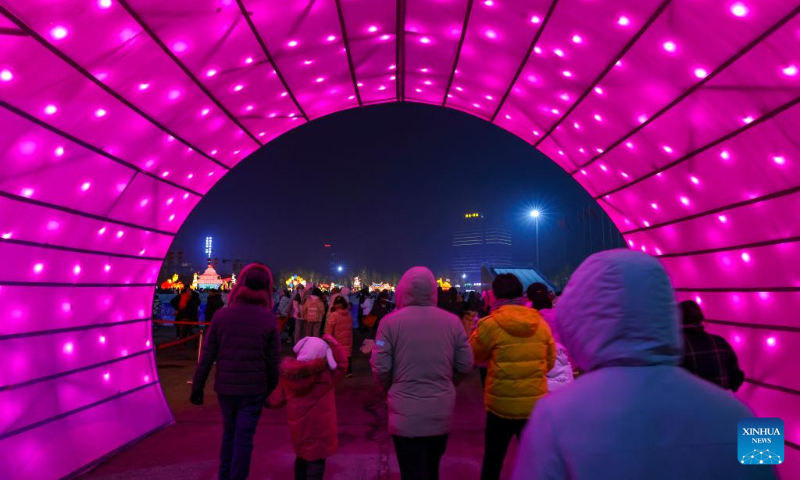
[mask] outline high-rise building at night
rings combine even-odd
[[[480,280],[481,265],[485,263],[497,267],[509,267],[512,263],[512,238],[509,230],[499,225],[489,222],[482,213],[471,212],[464,215],[453,233],[452,242],[453,251],[452,274],[458,279],[463,279],[473,282]]]

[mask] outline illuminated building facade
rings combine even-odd
[[[475,212],[465,214],[454,231],[452,237],[453,258],[451,266],[453,278],[476,282],[480,279],[481,266],[486,263],[500,267],[510,266],[512,262],[511,254],[512,238],[510,231],[497,224],[489,222],[483,214]]]

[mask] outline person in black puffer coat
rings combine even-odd
[[[219,474],[220,479],[240,480],[248,477],[255,430],[267,397],[277,386],[279,379],[278,369],[279,365],[280,341],[276,316],[272,313],[273,279],[271,272],[265,265],[251,264],[242,270],[238,282],[229,296],[229,305],[216,313],[205,342],[192,384],[191,404],[203,405],[203,391],[212,366],[216,360],[217,367],[214,388],[217,394],[224,424]]]

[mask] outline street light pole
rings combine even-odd
[[[536,267],[539,268],[539,219],[537,215],[535,222],[536,224]]]
[[[535,209],[530,211],[530,216],[533,218],[535,222],[536,234],[535,232],[536,238],[536,267],[539,268],[539,219],[541,214],[541,210]]]

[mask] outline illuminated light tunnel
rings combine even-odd
[[[800,149],[798,97],[800,93],[800,5],[787,0],[297,0],[0,0],[0,425],[0,478],[38,480],[70,476],[173,421],[157,379],[149,318],[157,272],[176,231],[199,200],[228,171],[265,143],[300,124],[341,110],[386,102],[411,101],[459,109],[511,131],[550,157],[590,192],[622,231],[630,247],[662,258],[681,299],[697,299],[710,319],[709,329],[726,337],[736,349],[748,379],[737,395],[760,415],[780,417],[787,423],[785,475],[800,475],[800,267]]]

